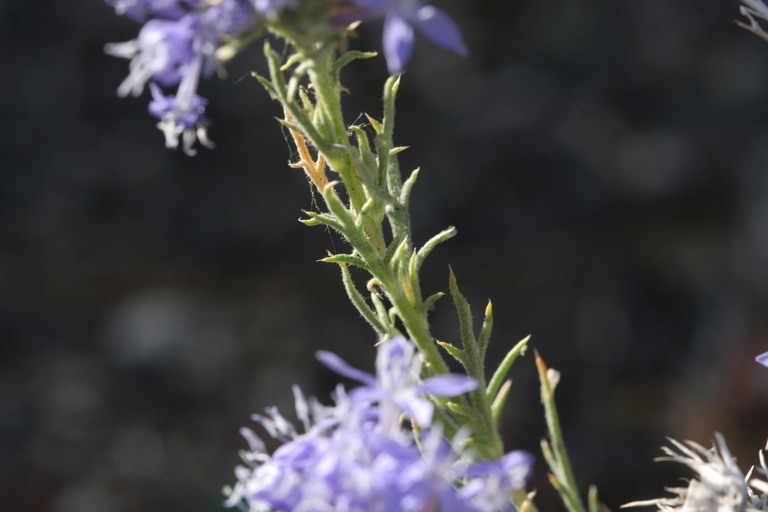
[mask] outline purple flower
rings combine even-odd
[[[123,43],[113,43],[105,46],[106,53],[114,56],[131,59],[130,73],[118,88],[118,95],[123,96],[131,95],[138,96],[142,91],[146,83],[151,79],[168,86],[177,84],[184,75],[188,74],[191,62],[200,57],[195,42],[199,27],[199,20],[191,15],[174,21],[156,19],[148,21],[141,30],[137,39]]]
[[[191,85],[184,90],[181,86],[176,96],[165,96],[155,83],[150,83],[149,85],[153,98],[149,105],[150,114],[159,119],[158,127],[164,134],[167,148],[178,148],[180,136],[182,141],[182,147],[185,153],[191,156],[196,153],[193,147],[194,143],[199,140],[202,145],[211,148],[214,144],[207,138],[207,127],[209,122],[205,115],[205,107],[208,101],[194,93],[194,89]]]
[[[530,465],[530,456],[515,451],[499,460],[468,466],[465,461],[470,454],[462,454],[466,439],[459,434],[451,443],[442,436],[439,428],[420,430],[418,446],[412,432],[405,430],[400,423],[389,425],[382,421],[386,415],[383,409],[388,391],[401,392],[416,381],[414,348],[405,339],[397,338],[379,348],[376,374],[388,373],[377,377],[353,368],[326,351],[319,358],[346,375],[367,384],[348,394],[340,387],[336,390],[333,406],[323,406],[313,399],[307,400],[298,388],[294,387],[297,415],[304,427],[302,434],[274,408],[269,408],[266,415],[254,415],[254,419],[273,437],[284,442],[271,456],[266,450],[264,442],[249,428],[240,430],[251,448],[242,454],[246,466],[236,468],[237,484],[226,491],[228,507],[244,503],[251,512],[281,511],[388,512],[468,512],[511,511],[510,492],[522,487]],[[465,377],[448,386],[439,385],[447,379],[425,381],[424,386],[458,390],[470,387]],[[360,399],[364,395],[377,396],[377,404]]]
[[[468,503],[461,502],[454,487],[459,478],[456,453],[450,449],[443,449],[446,443],[435,430],[424,435],[422,452],[404,431],[393,437],[370,421],[367,409],[354,404],[343,392],[337,393],[337,404],[330,408],[306,402],[300,393],[296,392],[297,412],[308,421],[305,433],[299,434],[274,409],[269,411],[269,417],[254,416],[272,436],[286,436],[285,441],[271,456],[265,452],[264,443],[249,428],[242,431],[251,448],[243,456],[250,467],[236,468],[237,484],[228,493],[227,506],[233,506],[244,500],[250,510],[284,510],[417,512],[433,510],[436,503],[451,502],[457,505],[449,509],[455,512],[480,512]]]
[[[137,21],[142,22],[146,21],[150,16],[169,19],[178,19],[184,16],[188,11],[191,4],[196,4],[199,2],[187,2],[176,0],[106,0],[106,3],[113,7],[118,15],[125,15]]]
[[[420,427],[428,427],[431,423],[434,406],[430,401],[420,396],[426,394],[444,397],[455,396],[476,389],[478,385],[477,381],[469,377],[456,374],[443,375],[427,378],[419,385],[419,376],[421,364],[413,344],[401,337],[385,342],[379,346],[376,361],[376,376],[351,367],[335,354],[323,351],[318,352],[317,357],[324,364],[341,375],[361,382],[366,385],[355,389],[350,393],[350,397],[355,401],[379,404],[382,424],[389,428],[394,428],[399,422],[399,415],[405,411]]]
[[[511,493],[515,490],[524,488],[534,460],[532,455],[523,451],[513,451],[494,461],[481,462],[468,467],[464,475],[468,479],[467,483],[459,492],[463,499],[471,502],[481,510],[489,510],[511,512],[516,511],[509,500]]]
[[[375,15],[384,15],[385,19],[383,35],[383,46],[389,72],[393,74],[400,73],[411,56],[414,38],[414,27],[436,44],[459,54],[463,56],[467,54],[467,50],[457,26],[445,12],[431,5],[426,5],[420,0],[352,0],[353,3]]]
[[[759,355],[755,358],[757,362],[767,367],[768,367],[768,352],[766,352]]]
[[[199,140],[204,146],[213,147],[207,136],[208,120],[205,116],[206,100],[196,94],[201,75],[208,76],[221,67],[215,53],[227,39],[253,27],[254,13],[250,0],[222,0],[215,2],[199,0],[108,0],[117,10],[142,21],[149,15],[156,16],[144,24],[136,40],[107,45],[104,50],[111,55],[130,59],[130,73],[118,88],[118,96],[140,95],[146,84],[150,84],[152,99],[149,106],[150,113],[161,121],[157,124],[164,134],[167,147],[178,148],[180,139],[185,153],[194,155],[193,144]],[[169,96],[163,94],[158,84],[165,87],[178,86],[176,94]]]

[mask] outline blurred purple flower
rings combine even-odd
[[[176,96],[165,96],[157,84],[150,82],[149,86],[153,98],[149,105],[150,114],[159,119],[158,128],[163,132],[167,148],[177,148],[181,137],[183,151],[191,156],[196,153],[193,147],[195,142],[199,141],[203,146],[213,148],[213,143],[208,139],[207,132],[208,120],[205,115],[207,100],[197,95],[191,86],[187,88],[179,87],[179,91]]]
[[[399,415],[405,411],[420,427],[428,427],[431,423],[434,406],[430,401],[420,396],[426,394],[444,397],[451,397],[476,389],[478,385],[477,381],[469,377],[456,374],[443,375],[427,378],[419,385],[419,376],[421,364],[413,344],[402,337],[398,337],[385,342],[379,346],[376,361],[376,376],[351,367],[338,356],[329,352],[319,351],[317,357],[324,364],[341,375],[361,382],[365,385],[350,392],[350,397],[353,401],[379,404],[382,424],[389,428],[393,428],[399,424]]]
[[[383,47],[390,74],[400,73],[411,56],[414,38],[414,27],[436,44],[464,56],[468,53],[458,27],[445,12],[431,5],[426,5],[420,0],[352,0],[353,3],[366,10],[372,15],[384,15],[385,19],[383,35]]]
[[[240,430],[251,448],[242,454],[246,465],[236,468],[237,482],[233,489],[226,489],[228,507],[244,502],[250,511],[289,510],[356,512],[361,511],[401,512],[488,512],[492,510],[511,510],[510,493],[521,485],[528,470],[528,460],[514,452],[499,461],[484,463],[471,473],[460,457],[461,440],[451,445],[436,428],[421,432],[419,447],[411,434],[399,427],[395,434],[378,425],[376,409],[355,401],[338,388],[334,406],[326,407],[313,400],[307,401],[298,389],[294,388],[297,413],[306,430],[301,434],[272,407],[265,416],[253,416],[269,434],[284,441],[271,456],[266,452],[265,443],[249,428]],[[469,493],[455,487],[466,480],[472,487]]]
[[[105,0],[107,4],[113,7],[117,15],[125,15],[137,21],[142,22],[146,21],[150,17],[156,17],[170,19],[178,19],[184,16],[188,11],[190,6],[199,2],[188,2],[176,0]]]
[[[199,18],[192,16],[186,16],[179,20],[165,20],[155,19],[148,21],[142,28],[137,39],[123,43],[112,43],[105,46],[106,53],[118,57],[131,59],[129,76],[118,87],[118,95],[123,96],[131,95],[138,96],[150,78],[165,86],[176,85],[189,70],[189,64],[199,56],[195,43],[199,28]]]
[[[150,113],[161,121],[157,124],[164,134],[167,147],[177,148],[180,140],[185,153],[194,155],[193,144],[199,140],[205,147],[213,146],[207,137],[208,120],[205,116],[206,100],[196,94],[201,75],[208,76],[221,67],[215,54],[226,39],[253,27],[254,13],[250,0],[222,0],[214,3],[200,0],[106,0],[118,11],[142,21],[150,14],[156,17],[146,21],[136,40],[106,45],[105,50],[110,55],[131,59],[129,75],[118,88],[118,96],[140,95],[146,84],[150,83],[152,98],[149,107]],[[176,95],[165,96],[157,84],[167,87],[179,85]]]
[[[514,512],[515,508],[509,500],[509,497],[514,490],[524,488],[534,460],[532,455],[523,451],[515,451],[505,454],[501,459],[474,464],[467,469],[464,476],[468,479],[467,483],[459,492],[462,497],[477,506],[482,510],[490,510],[504,512]]]
[[[755,358],[757,362],[767,367],[768,367],[768,352],[766,352],[759,355]]]

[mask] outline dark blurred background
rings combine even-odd
[[[768,417],[768,371],[752,361],[768,344],[768,44],[736,26],[738,2],[600,0],[438,1],[460,24],[472,56],[463,60],[420,39],[401,88],[397,134],[404,169],[423,168],[412,205],[417,243],[452,224],[460,235],[437,250],[424,271],[426,292],[446,289],[449,263],[479,317],[488,298],[494,299],[496,326],[490,363],[526,334],[548,363],[562,371],[561,414],[579,482],[597,484],[608,507],[657,496],[686,471],[652,462],[666,436],[709,444],[715,431],[723,432],[745,470],[764,444]],[[237,432],[253,413],[273,404],[292,410],[291,383],[326,399],[337,378],[313,359],[316,349],[334,350],[356,366],[372,368],[374,337],[346,300],[334,266],[314,262],[342,245],[333,234],[295,221],[315,203],[302,173],[285,167],[292,152],[274,117],[281,113],[248,73],[263,66],[258,45],[232,62],[227,77],[203,83],[217,149],[190,158],[167,149],[146,110],[147,98],[118,99],[114,91],[127,73],[127,62],[104,55],[104,43],[133,39],[139,27],[96,0],[23,2],[0,2],[0,114],[0,509],[4,512],[205,512],[221,510],[221,487],[231,482],[243,443]],[[514,387],[503,421],[506,446],[537,452],[544,428],[530,353],[513,368]],[[382,58],[347,67],[349,123],[362,111],[380,117],[379,90],[386,75]],[[435,332],[443,340],[456,340],[456,319],[448,298],[433,313]],[[541,462],[535,477],[543,511],[561,510],[545,481]],[[363,28],[358,48],[379,49],[380,24]]]

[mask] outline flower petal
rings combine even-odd
[[[362,382],[370,386],[376,386],[376,380],[374,376],[368,373],[353,367],[349,365],[337,355],[326,351],[318,351],[316,355],[317,359],[323,364],[340,375]]]
[[[430,426],[433,414],[434,407],[432,403],[425,399],[419,398],[414,395],[409,394],[395,397],[395,401],[399,407],[409,415],[422,429]]]
[[[402,71],[412,52],[414,37],[413,29],[409,24],[406,19],[396,13],[390,12],[387,16],[385,20],[383,35],[383,46],[388,68],[390,74],[396,74]]]
[[[436,44],[452,51],[462,56],[466,56],[468,52],[458,28],[451,18],[443,11],[430,5],[426,5],[418,9],[415,15],[415,19],[412,20],[415,25],[422,33]]]
[[[479,384],[475,379],[467,376],[456,374],[448,374],[431,377],[425,380],[418,388],[419,393],[428,393],[436,396],[449,397],[459,395],[477,389]]]
[[[768,367],[768,352],[765,352],[765,353],[758,355],[755,359],[757,362],[767,367]]]

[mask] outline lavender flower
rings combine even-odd
[[[768,351],[757,356],[755,359],[757,362],[767,367],[768,367]]]
[[[142,21],[148,14],[156,17],[145,22],[136,40],[108,45],[104,49],[109,54],[131,60],[129,76],[118,87],[118,96],[140,95],[149,82],[152,95],[149,110],[152,115],[159,119],[158,127],[164,132],[167,148],[179,147],[179,140],[186,154],[195,154],[193,147],[196,141],[207,147],[213,146],[207,137],[208,120],[205,115],[206,100],[196,94],[200,76],[209,76],[220,67],[215,53],[226,39],[253,27],[254,11],[248,0],[222,0],[218,2],[204,2],[200,0],[173,1],[165,0],[110,0],[117,10]],[[167,87],[178,86],[176,95],[165,96],[157,84]]]
[[[247,465],[236,468],[237,484],[231,489],[226,489],[228,507],[244,502],[251,512],[274,510],[290,511],[387,512],[484,512],[513,510],[509,498],[512,491],[522,488],[531,463],[528,455],[516,451],[499,460],[472,466],[466,463],[467,453],[462,453],[463,439],[460,435],[451,443],[442,436],[439,427],[420,431],[419,449],[411,432],[404,430],[399,423],[390,426],[384,406],[389,398],[397,406],[394,395],[412,389],[418,375],[413,373],[415,357],[413,348],[405,339],[398,338],[379,348],[376,377],[353,368],[326,351],[318,357],[342,373],[367,384],[347,394],[341,386],[336,390],[333,406],[323,406],[313,399],[307,400],[298,388],[294,388],[297,415],[305,428],[302,434],[274,408],[268,409],[266,416],[255,415],[254,419],[273,437],[284,442],[271,456],[267,453],[264,442],[250,429],[241,429],[251,448],[242,455]],[[451,378],[443,391],[467,388],[467,381]],[[426,380],[424,386],[441,388],[442,379],[429,384]],[[405,403],[422,399],[410,394]]]
[[[442,375],[425,379],[422,384],[418,384],[421,363],[418,358],[413,344],[401,337],[397,337],[381,345],[377,354],[376,365],[377,375],[375,376],[352,367],[333,353],[322,351],[318,352],[318,359],[324,364],[341,375],[362,382],[365,386],[355,389],[351,394],[352,399],[356,401],[380,404],[383,423],[392,428],[398,424],[400,414],[405,411],[420,427],[428,427],[431,423],[434,406],[429,400],[419,397],[425,394],[446,397],[455,396],[476,389],[478,384],[475,380],[466,376],[455,374]]]
[[[354,4],[368,11],[373,15],[385,15],[385,21],[383,35],[383,47],[390,74],[400,73],[409,59],[412,52],[414,37],[413,26],[434,43],[455,52],[463,56],[467,54],[467,50],[457,26],[445,12],[431,5],[426,5],[420,0],[352,0]]]
[[[113,7],[118,15],[125,15],[137,21],[142,22],[146,21],[150,17],[157,17],[169,19],[179,19],[189,10],[190,4],[195,4],[198,2],[187,2],[176,0],[106,0],[107,4]]]

